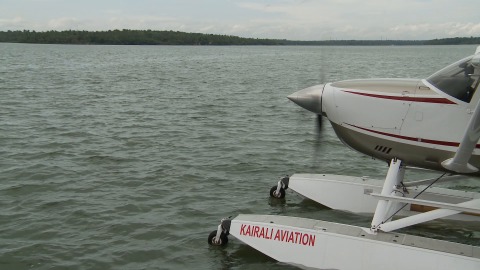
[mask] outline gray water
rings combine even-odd
[[[300,89],[327,81],[356,78],[381,77],[424,77],[450,63],[473,53],[476,46],[368,47],[267,47],[87,46],[0,44],[0,269],[296,269],[274,261],[231,237],[227,248],[208,247],[207,237],[223,217],[246,213],[291,215],[368,226],[370,218],[327,209],[290,191],[285,200],[271,200],[267,193],[281,175],[297,173],[331,173],[361,176],[384,177],[387,168],[385,163],[368,158],[342,145],[326,120],[322,125],[320,135],[316,131],[315,116],[286,100],[287,95]],[[470,244],[480,244],[480,229],[437,221],[408,229],[409,233]],[[480,191],[478,181],[470,179],[454,184],[454,188]],[[423,178],[427,173],[411,172],[410,177]]]

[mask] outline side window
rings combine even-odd
[[[461,60],[435,73],[426,79],[429,82],[437,88],[449,95],[465,102],[470,102],[473,95],[478,85],[478,68],[476,68],[470,63],[472,56]]]

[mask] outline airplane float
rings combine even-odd
[[[232,219],[223,219],[217,229],[209,235],[208,242],[212,245],[226,245],[229,234],[270,257],[279,261],[304,268],[354,270],[414,269],[431,270],[447,269],[480,270],[480,245],[470,245],[399,233],[399,229],[437,219],[449,218],[466,222],[480,222],[480,193],[432,187],[442,181],[456,181],[465,176],[480,176],[480,94],[480,45],[475,53],[442,69],[425,79],[368,79],[340,81],[313,86],[291,94],[288,98],[303,108],[327,118],[341,141],[348,146],[362,153],[390,164],[385,179],[377,180],[364,177],[324,174],[296,174],[282,178],[270,191],[271,196],[281,198],[285,196],[285,190],[289,188],[304,196],[336,210],[373,214],[371,226],[367,228],[318,220],[285,216],[241,214]],[[439,178],[412,181],[406,181],[404,175],[407,168],[420,168],[443,172]]]

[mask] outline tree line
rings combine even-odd
[[[111,45],[280,45],[281,41],[270,39],[264,39],[242,38],[236,36],[193,33],[174,31],[131,30],[125,29],[123,30],[95,31],[75,31],[71,30],[65,31],[51,31],[39,32],[26,30],[20,31],[7,31],[0,32],[0,42],[25,43],[58,44],[88,44]]]
[[[243,38],[238,36],[194,33],[190,33],[174,31],[132,30],[126,29],[121,30],[95,31],[76,31],[72,30],[62,31],[48,31],[40,32],[27,30],[19,31],[0,31],[0,42],[19,43],[62,44],[87,44],[110,45],[309,45],[316,46],[320,45],[324,46],[333,45],[356,46],[385,45],[446,45],[469,44],[480,44],[480,37],[462,37],[428,40],[333,40],[311,41],[298,41],[282,39],[271,39]]]

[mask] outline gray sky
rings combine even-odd
[[[25,29],[38,31],[53,30],[112,30],[116,29],[167,30],[234,35],[244,37],[301,40],[354,39],[432,39],[436,38],[480,36],[480,8],[478,0],[302,0],[137,0],[0,0],[0,30],[21,30]]]

